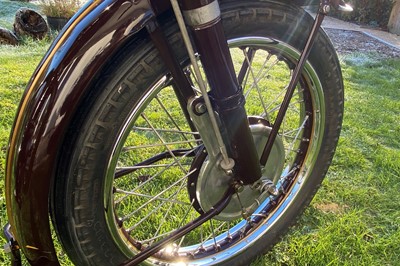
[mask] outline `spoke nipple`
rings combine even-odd
[[[246,221],[251,215],[247,210],[243,208],[242,211],[242,216]]]
[[[278,188],[277,190],[275,186],[272,186],[268,188],[268,192],[272,195],[274,196],[278,196],[279,194]]]
[[[285,193],[287,193],[283,187],[280,187],[279,190],[279,192],[285,195],[287,194]]]
[[[122,228],[123,224],[124,221],[122,219],[118,219],[118,223],[117,221],[119,227]]]
[[[214,245],[215,249],[215,251],[219,252],[221,250],[221,246],[219,244],[215,244],[217,245]]]
[[[255,222],[249,217],[247,220],[247,221],[249,225],[249,226],[253,228],[255,226]]]

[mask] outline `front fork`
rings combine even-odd
[[[292,97],[321,25],[331,6],[344,11],[353,10],[341,0],[322,0],[313,26],[295,69],[282,104],[263,152],[259,159],[250,129],[246,112],[244,107],[245,101],[242,90],[235,73],[232,60],[223,30],[218,2],[217,0],[179,0],[180,8],[176,0],[171,0],[180,28],[185,40],[190,56],[194,55],[189,38],[186,32],[186,28],[181,18],[180,7],[183,11],[187,25],[191,26],[194,43],[200,55],[200,59],[204,69],[210,89],[209,94],[202,88],[202,94],[215,134],[222,156],[219,166],[227,173],[233,175],[236,185],[247,185],[252,184],[261,178],[261,167],[266,165],[276,138],[290,103]],[[218,115],[219,125],[214,117],[214,110]],[[192,64],[196,67],[197,61],[192,58]],[[200,73],[196,79],[202,80]],[[242,68],[241,72],[249,70]],[[209,97],[212,103],[208,103]]]
[[[241,87],[237,79],[229,49],[223,29],[218,2],[213,0],[204,1],[194,0],[181,0],[180,4],[186,20],[186,24],[191,27],[193,40],[198,52],[210,89],[208,94],[203,84],[199,84],[201,90],[205,108],[210,118],[216,139],[217,145],[221,154],[221,158],[218,162],[219,167],[241,184],[246,185],[252,184],[261,177],[261,171],[259,159],[250,129],[246,112],[244,107],[245,101]],[[193,54],[189,38],[176,0],[172,0],[173,7],[185,39],[185,43],[189,50],[189,54]],[[200,71],[196,71],[197,80],[202,80]],[[207,151],[216,147],[207,147],[213,143],[205,143]],[[197,62],[194,57],[191,64],[197,68]],[[189,105],[189,108],[197,107]]]
[[[170,71],[174,79],[176,93],[183,108],[186,102],[190,109],[185,116],[195,115],[200,116],[207,113],[213,127],[214,135],[206,134],[208,138],[215,136],[216,140],[202,140],[220,148],[214,150],[221,154],[220,167],[227,173],[233,175],[236,184],[245,185],[255,183],[261,176],[261,166],[265,165],[299,79],[323,20],[331,5],[339,9],[349,11],[349,7],[341,0],[321,0],[321,5],[313,26],[299,60],[294,71],[293,76],[265,147],[260,159],[257,154],[244,107],[245,100],[234,70],[232,61],[222,26],[218,4],[217,0],[180,0],[178,7],[178,0],[171,0],[195,71],[196,77],[202,92],[202,97],[198,98],[191,96],[192,85],[186,80],[178,62],[170,53],[161,53],[162,50],[171,52],[171,48],[165,47],[166,43],[157,41],[162,37],[160,32],[155,28],[148,30],[168,67],[174,69]],[[163,248],[165,244],[176,240],[220,213],[228,204],[231,197],[235,192],[235,186],[231,186],[219,202],[212,208],[190,223],[175,231],[166,238],[154,244],[125,263],[124,266],[137,265]],[[210,89],[208,94],[198,67],[192,45],[181,15],[181,7],[185,14],[186,22],[192,29],[193,40],[199,54]],[[216,117],[214,111],[219,115]]]

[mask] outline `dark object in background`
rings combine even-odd
[[[28,8],[20,8],[17,12],[15,16],[14,31],[17,36],[22,36],[27,35],[39,40],[44,38],[47,34],[48,28],[47,24],[45,20],[40,14],[33,10]]]
[[[48,26],[49,26],[51,30],[55,30],[60,31],[66,24],[69,20],[68,18],[59,17],[55,17],[47,16],[47,20]]]
[[[0,27],[0,44],[18,45],[18,39],[16,35],[11,31],[7,29],[3,28]]]

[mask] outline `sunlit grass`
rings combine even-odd
[[[346,91],[345,116],[342,134],[333,164],[322,186],[312,204],[301,218],[299,223],[273,250],[252,265],[398,265],[400,245],[400,193],[400,77],[400,60],[380,60],[373,56],[355,54],[342,59]]]
[[[345,118],[342,135],[334,162],[323,185],[312,204],[301,218],[298,225],[270,252],[252,265],[397,265],[400,260],[400,223],[399,193],[400,189],[400,60],[378,60],[367,55],[356,54],[342,59],[346,90]],[[36,42],[28,40],[19,47],[0,46],[0,176],[4,177],[5,153],[11,128],[16,110],[24,89],[37,64],[49,45],[48,41]],[[4,194],[4,183],[0,182],[1,207],[0,212],[1,225],[4,226],[6,220]],[[155,150],[146,154],[128,153],[122,164],[129,164],[140,158],[148,158]],[[121,208],[121,213],[128,212],[139,203],[128,199]],[[133,136],[129,143],[135,145],[149,139],[149,134]],[[283,78],[285,73],[277,72],[272,76],[277,77],[271,86],[284,88],[286,84],[279,82],[279,78]],[[58,244],[57,251],[63,265],[71,265]],[[9,261],[4,253],[0,253],[0,265],[8,265]],[[183,208],[174,214],[176,220],[187,211]],[[263,111],[259,107],[249,108],[251,113],[257,114]],[[156,230],[151,221],[145,225],[150,232]],[[188,236],[188,242],[198,234],[198,230]],[[147,237],[143,229],[136,237],[141,238]],[[178,169],[171,169],[169,176],[173,177]],[[152,112],[150,117],[155,120],[159,114]],[[120,187],[131,188],[121,181]],[[154,221],[163,219],[160,213]],[[144,208],[143,213],[147,212],[152,208]],[[131,220],[130,226],[134,225],[135,220]],[[154,193],[150,189],[145,193]],[[159,110],[154,106],[153,111]],[[188,199],[179,198],[183,201]]]
[[[399,261],[400,239],[399,227],[400,215],[399,207],[400,175],[400,130],[398,121],[400,116],[400,80],[400,60],[377,61],[362,55],[354,55],[342,60],[346,89],[345,117],[343,131],[333,165],[323,185],[312,204],[306,211],[299,223],[273,250],[252,265],[375,265],[379,264],[394,265]],[[14,115],[20,98],[32,72],[46,49],[46,45],[41,46],[29,45],[18,47],[0,47],[0,93],[1,101],[0,130],[1,160],[0,175],[4,176],[5,151]],[[6,220],[4,196],[4,184],[1,182],[1,220],[3,226]],[[0,258],[1,265],[9,262],[4,253]]]

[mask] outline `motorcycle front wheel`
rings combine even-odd
[[[67,254],[76,265],[119,265],[198,217],[212,206],[210,198],[219,198],[223,196],[217,167],[208,159],[207,151],[202,144],[202,136],[188,122],[174,93],[174,82],[150,40],[145,38],[131,42],[130,46],[119,53],[102,74],[75,119],[66,141],[53,194],[53,217],[56,231]],[[255,186],[248,186],[233,196],[232,203],[222,213],[175,241],[171,242],[145,261],[143,265],[245,265],[272,247],[295,221],[309,203],[320,185],[331,162],[339,136],[343,112],[343,87],[340,67],[333,47],[325,33],[321,30],[307,62],[274,146],[271,157],[264,169],[261,185],[270,189],[255,193]],[[263,1],[222,1],[221,6],[222,18],[234,64],[246,99],[246,109],[257,150],[261,153],[275,120],[298,58],[313,22],[312,18],[302,10],[294,6]],[[194,94],[198,94],[194,77],[176,23],[169,21],[162,26],[187,76],[194,85]]]

